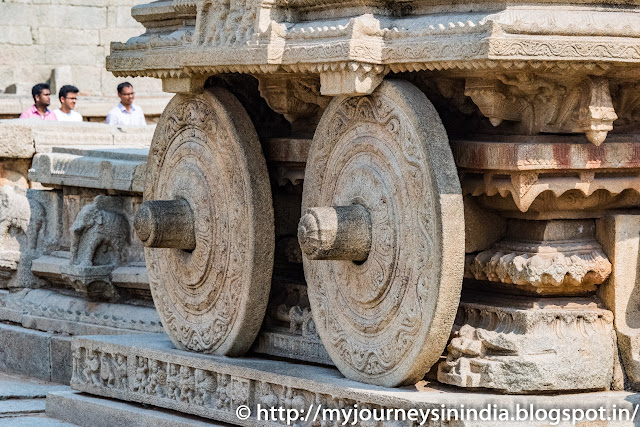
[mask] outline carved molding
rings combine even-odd
[[[585,133],[588,139],[596,145],[600,145],[605,139],[609,131],[613,129],[612,123],[617,119],[611,99],[608,80],[600,77],[586,77],[582,79],[557,82],[531,74],[522,73],[514,75],[499,74],[494,78],[467,78],[466,83],[465,94],[471,97],[481,111],[496,127],[504,120],[520,122],[522,134],[534,134],[542,132],[557,133]]]
[[[519,242],[502,241],[489,250],[467,256],[465,267],[465,278],[516,285],[520,289],[543,295],[558,294],[579,294],[596,290],[596,285],[603,283],[611,272],[611,264],[597,242],[593,240],[558,246],[547,246],[529,245]]]
[[[116,328],[120,329],[154,333],[163,332],[162,326],[155,310],[152,306],[136,306],[124,304],[101,303],[91,302],[81,298],[61,294],[51,290],[43,289],[27,289],[0,296],[1,318],[18,323],[27,322],[26,318],[31,317],[29,328],[33,328],[34,318],[44,319],[43,324],[50,326],[52,320],[69,328],[61,330],[73,335],[98,334],[101,327],[108,329]],[[79,333],[77,323],[85,324],[89,333]],[[90,328],[95,324],[96,328]],[[40,329],[36,325],[35,329]]]
[[[275,6],[270,2],[217,0],[176,2],[170,7],[163,3],[134,8],[134,15],[149,31],[124,43],[115,43],[107,62],[108,69],[119,76],[145,75],[154,77],[231,72],[263,74],[280,72],[317,73],[348,63],[390,66],[393,72],[428,70],[445,70],[460,71],[468,77],[504,69],[529,71],[542,70],[560,75],[600,75],[614,69],[624,72],[630,62],[640,61],[640,48],[635,40],[640,24],[637,14],[601,5],[549,9],[529,6],[509,7],[499,11],[478,9],[472,12],[435,13],[412,8],[413,16],[399,4],[396,18],[376,13],[377,7],[357,2],[361,9],[375,8],[353,17],[354,9],[341,2],[339,6],[314,5],[313,16],[308,16],[291,6]],[[593,116],[606,124],[609,115],[593,111]],[[386,2],[385,9],[392,7]]]
[[[170,349],[161,334],[133,336],[138,345],[119,344],[108,336],[101,342],[82,338],[73,341],[73,375],[71,381],[72,388],[97,395],[150,404],[221,421],[237,424],[236,407],[243,405],[251,407],[251,418],[241,423],[245,425],[264,425],[265,421],[258,420],[256,407],[307,410],[312,405],[328,408],[353,408],[356,403],[361,408],[377,409],[378,413],[387,407],[404,408],[415,407],[415,402],[400,398],[379,399],[355,382],[339,378],[340,384],[322,384],[318,379],[325,376],[335,382],[335,370],[310,366],[306,371],[312,373],[313,379],[304,374],[301,378],[290,363],[271,361],[256,361],[257,365],[244,359],[238,359],[231,365],[227,359],[214,357],[200,358],[187,352]],[[334,419],[328,425],[340,425],[342,420]]]
[[[476,254],[467,255],[465,266],[465,277],[482,281],[497,282],[499,287],[537,295],[576,295],[594,291],[596,287],[607,279],[611,272],[611,263],[603,251],[601,246],[595,239],[595,226],[593,220],[573,220],[531,221],[511,219],[508,224],[507,236],[491,248]]]
[[[633,206],[640,192],[640,163],[636,154],[640,146],[632,135],[612,137],[611,141],[598,147],[581,143],[570,137],[533,137],[529,140],[513,137],[504,140],[497,138],[494,142],[472,141],[452,141],[452,147],[456,163],[460,171],[463,194],[475,196],[502,197],[504,202],[499,203],[494,200],[488,204],[495,208],[508,210],[516,209],[524,213],[533,208],[540,212],[547,210],[564,210],[571,211]],[[506,197],[513,201],[513,207],[506,206]],[[630,192],[637,196],[625,201]]]

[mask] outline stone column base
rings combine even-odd
[[[438,370],[438,380],[444,383],[470,388],[487,388],[509,393],[530,393],[599,390],[608,390],[612,382],[616,347],[612,313],[599,307],[593,298],[565,298],[501,297],[469,294],[464,296],[459,308],[455,326],[457,330],[448,347],[447,360],[440,363]]]

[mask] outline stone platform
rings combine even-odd
[[[336,369],[266,359],[216,357],[176,350],[167,337],[161,334],[76,337],[73,342],[74,365],[71,388],[94,395],[148,404],[237,425],[258,426],[287,424],[286,417],[276,422],[273,417],[268,420],[256,418],[258,409],[283,408],[284,414],[300,415],[296,425],[342,425],[343,419],[336,419],[320,421],[325,410],[354,410],[383,411],[401,409],[408,413],[409,409],[439,411],[473,409],[479,411],[488,407],[498,415],[513,417],[525,410],[588,410],[602,407],[609,411],[627,410],[631,415],[640,401],[640,394],[625,392],[606,392],[575,394],[526,396],[504,395],[465,391],[423,381],[414,386],[392,389],[368,385],[345,379]],[[358,425],[419,425],[421,421],[397,420],[393,419]],[[606,417],[599,425],[633,425],[633,422],[606,421]],[[237,412],[242,406],[251,415],[245,419],[238,418]],[[460,419],[454,425],[489,425]],[[548,425],[548,420],[538,422],[534,419],[527,420],[526,425]],[[515,418],[507,418],[507,425],[525,425],[517,422]],[[440,421],[430,418],[426,425],[441,425]]]

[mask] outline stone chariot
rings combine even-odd
[[[133,15],[147,30],[125,43],[114,43],[106,67],[117,76],[149,76],[162,79],[164,91],[177,93],[161,116],[149,153],[143,204],[136,217],[135,229],[143,242],[152,296],[166,331],[177,348],[233,357],[250,351],[333,364],[348,378],[386,387],[414,384],[435,366],[439,381],[463,387],[485,387],[513,393],[559,390],[601,390],[611,388],[616,357],[613,307],[626,297],[598,290],[612,272],[613,249],[602,249],[611,233],[609,212],[633,209],[640,201],[640,146],[636,132],[640,109],[640,15],[633,2],[474,2],[347,0],[162,0],[133,8]],[[265,331],[288,331],[300,339],[278,350]],[[637,357],[632,350],[624,362],[632,377]],[[454,330],[445,360],[440,358]]]

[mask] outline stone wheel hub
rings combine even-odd
[[[357,380],[385,386],[395,386],[418,381],[438,359],[446,344],[456,312],[462,282],[464,250],[464,228],[460,187],[445,131],[434,108],[419,90],[407,82],[387,80],[371,96],[335,98],[325,112],[316,132],[308,159],[303,198],[303,216],[299,229],[299,238],[305,256],[304,265],[312,311],[318,331],[329,354],[343,374]],[[328,209],[337,210],[335,221],[320,214]],[[309,215],[318,219],[315,226]]]

